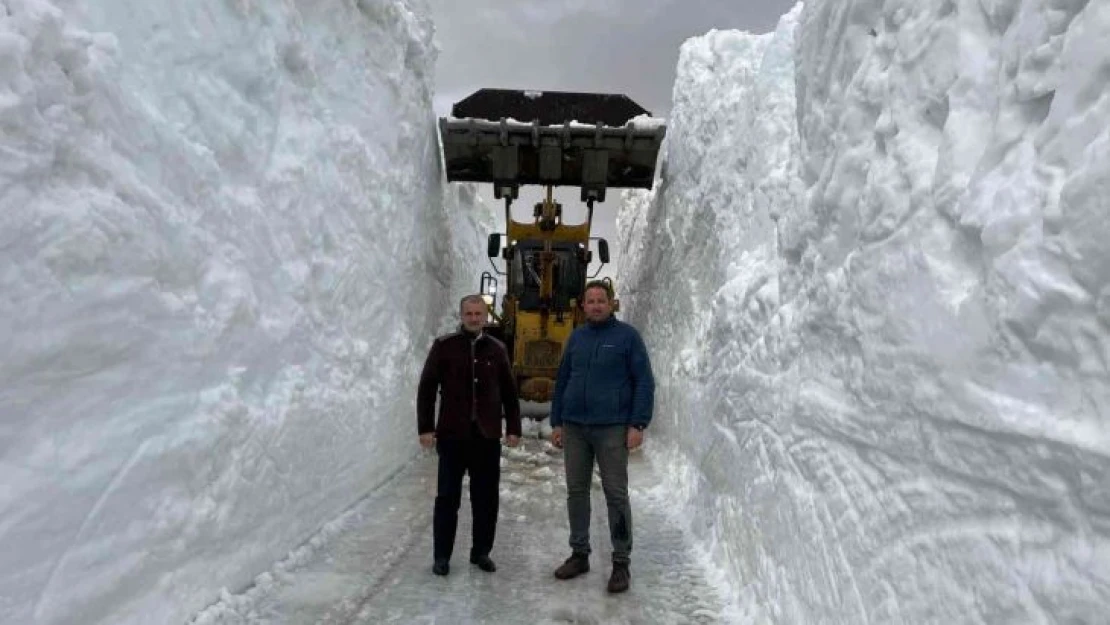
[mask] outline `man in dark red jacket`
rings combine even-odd
[[[417,401],[418,431],[421,445],[426,448],[435,445],[439,458],[437,491],[433,517],[434,557],[433,573],[447,576],[453,548],[461,499],[463,475],[469,471],[473,529],[470,562],[489,573],[497,570],[489,555],[493,545],[498,508],[502,417],[506,423],[506,442],[511,448],[519,444],[521,432],[520,407],[511,364],[504,344],[483,332],[488,307],[480,295],[469,295],[460,302],[460,331],[436,339],[426,359],[419,384]],[[437,390],[440,398],[438,421],[434,417]]]

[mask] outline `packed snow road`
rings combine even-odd
[[[728,622],[720,597],[669,511],[649,451],[633,454],[629,467],[635,538],[631,589],[622,595],[609,595],[604,588],[609,574],[609,543],[604,500],[596,473],[593,490],[591,536],[594,552],[589,573],[569,581],[556,581],[551,572],[569,555],[562,454],[545,441],[534,422],[525,421],[525,437],[520,448],[503,448],[500,513],[493,557],[499,569],[490,575],[469,564],[470,503],[464,494],[450,576],[437,578],[431,571],[431,516],[436,480],[435,453],[423,454],[375,493],[322,531],[313,541],[258,578],[254,586],[240,595],[228,595],[193,619],[196,625],[318,624],[322,625],[518,623],[637,624],[651,625]]]

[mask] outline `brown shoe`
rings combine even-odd
[[[588,555],[584,554],[574,553],[559,567],[554,572],[555,577],[561,580],[571,579],[589,571]]]
[[[630,576],[629,565],[626,563],[614,563],[612,571],[607,588],[608,592],[613,593],[620,593],[628,590],[630,582]]]

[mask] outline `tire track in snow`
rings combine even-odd
[[[526,439],[520,449],[504,449],[498,533],[492,555],[499,570],[490,576],[468,563],[471,530],[469,497],[464,494],[450,576],[438,577],[431,574],[432,544],[431,517],[435,491],[436,460],[432,453],[418,459],[378,495],[363,504],[343,522],[343,528],[277,587],[219,618],[202,621],[205,625],[349,625],[489,623],[558,625],[569,624],[685,625],[722,622],[722,600],[689,548],[685,535],[669,517],[671,504],[657,488],[656,472],[641,452],[630,460],[630,480],[635,538],[631,590],[621,595],[607,594],[610,548],[604,499],[596,473],[593,487],[591,536],[594,549],[589,573],[571,581],[557,581],[551,573],[569,554],[562,455],[537,437],[536,425],[526,422]]]
[[[683,532],[668,517],[669,502],[654,488],[659,481],[643,454],[634,454],[629,466],[635,540],[632,561],[632,588],[624,595],[609,595],[605,588],[609,573],[610,548],[604,499],[596,472],[592,492],[591,571],[575,580],[556,581],[551,572],[569,555],[562,456],[532,432],[520,450],[505,450],[498,536],[492,556],[499,568],[493,576],[481,572],[467,562],[470,532],[469,505],[464,496],[451,573],[446,579],[431,575],[431,532],[397,570],[401,576],[387,583],[352,625],[419,623],[592,624],[665,625],[721,622],[722,603],[717,591],[710,585],[700,564],[692,557]]]
[[[190,621],[190,625],[263,625],[349,622],[374,587],[411,548],[417,537],[431,532],[429,515],[422,519],[419,510],[403,503],[434,495],[434,462],[430,468],[419,459],[387,479],[363,500],[335,520],[326,524],[316,535],[266,572],[256,577],[252,585],[236,594],[222,592],[220,601],[200,612]]]

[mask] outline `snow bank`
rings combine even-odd
[[[432,29],[423,0],[363,0],[341,3],[297,3],[8,0],[0,3],[0,412],[0,621],[7,623],[179,623],[218,597],[222,586],[236,591],[393,473],[416,451],[412,396],[423,352],[464,289],[475,287],[481,217],[456,217],[470,191],[442,189],[432,107]],[[477,260],[459,263],[464,249]]]
[[[922,623],[1099,622],[1110,597],[1110,253],[1102,243],[1110,233],[1110,81],[1110,49],[1101,42],[1110,27],[1110,5],[1080,1],[968,2],[849,0],[813,2],[786,15],[773,35],[715,32],[688,42],[681,52],[662,181],[653,195],[629,194],[619,220],[624,255],[617,283],[627,317],[645,330],[659,379],[656,457],[671,467],[671,487],[686,505],[691,527],[734,581],[738,608],[755,620],[785,623]]]

